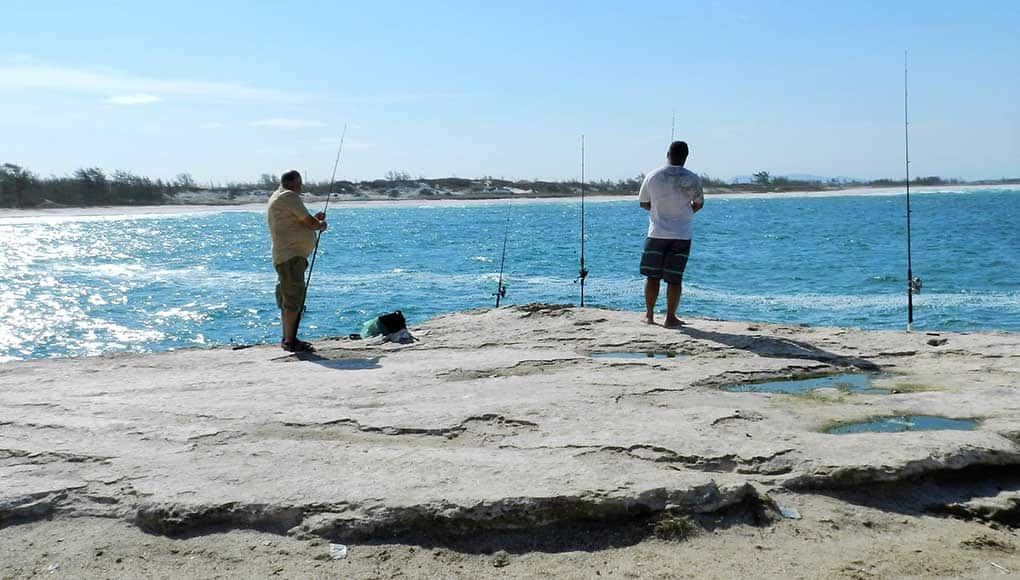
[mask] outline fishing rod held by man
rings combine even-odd
[[[297,336],[307,292],[305,271],[308,267],[308,257],[315,249],[319,234],[328,228],[324,211],[311,216],[301,199],[302,181],[299,171],[291,170],[282,175],[281,184],[268,200],[267,216],[272,246],[272,262],[278,276],[278,283],[276,287],[276,303],[281,312],[282,334],[281,347],[290,352],[298,352],[314,350],[310,343],[299,340]]]

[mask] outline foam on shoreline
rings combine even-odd
[[[264,212],[264,203],[250,203],[236,204],[211,202],[210,204],[134,206],[77,207],[14,209],[8,208],[0,209],[0,224],[43,218],[75,219],[80,218],[154,217],[229,212]],[[331,203],[337,208],[408,207],[458,207],[480,205],[504,205],[507,201],[525,204],[543,204],[574,203],[580,199],[576,196],[550,197],[503,197],[487,199],[429,198],[390,199],[386,198],[363,200],[344,199],[334,195]],[[888,196],[905,195],[904,187],[875,188],[858,187],[837,190],[785,192],[743,193],[722,193],[709,195],[709,200],[799,198],[818,198],[856,196]],[[911,194],[956,193],[963,194],[984,191],[1011,191],[1020,192],[1020,185],[962,185],[958,186],[918,186],[911,189]],[[586,203],[601,203],[634,200],[636,195],[586,196]],[[326,196],[305,196],[306,204],[325,203]]]

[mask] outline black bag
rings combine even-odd
[[[378,316],[379,323],[383,326],[384,334],[391,334],[407,328],[405,319],[401,311],[397,311],[390,313]]]

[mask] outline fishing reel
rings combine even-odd
[[[579,272],[579,277],[575,278],[574,283],[576,283],[579,281],[584,282],[584,281],[587,277],[589,273],[590,272],[586,269],[582,267]]]
[[[922,289],[922,280],[918,277],[912,277],[909,281],[909,291],[913,294],[920,294]]]
[[[501,300],[505,298],[507,293],[507,287],[500,282],[499,288],[497,292],[491,295],[496,298],[495,304],[497,308],[500,306]]]

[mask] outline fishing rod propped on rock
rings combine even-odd
[[[580,307],[584,308],[584,280],[588,278],[588,270],[584,266],[584,137],[582,134],[580,137],[580,269],[577,270],[577,276],[574,282],[580,281]]]
[[[498,308],[502,299],[506,297],[506,287],[503,283],[503,277],[510,222],[511,209],[512,205],[508,200],[507,207],[506,220],[499,275],[497,287],[497,291],[493,295],[496,299],[495,306]]]
[[[922,280],[918,277],[914,277],[912,271],[911,230],[910,185],[909,125],[908,108],[908,54],[905,50],[904,55],[904,119],[905,153],[906,193],[906,227],[907,249],[907,277],[908,285],[907,292],[908,316],[907,331],[912,332],[914,319],[913,312],[913,294],[920,294],[922,286]]]

